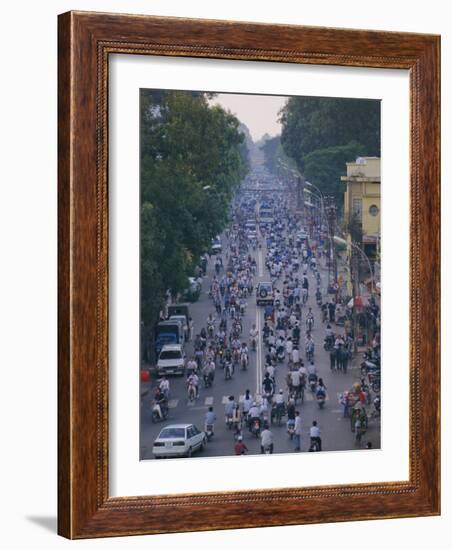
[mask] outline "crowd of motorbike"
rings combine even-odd
[[[225,425],[234,433],[236,454],[244,454],[247,450],[243,441],[244,431],[261,440],[261,452],[273,452],[273,440],[270,427],[285,424],[289,438],[298,441],[297,436],[300,428],[296,408],[304,403],[306,391],[310,392],[321,410],[325,406],[328,388],[316,369],[316,344],[313,334],[316,317],[321,319],[325,333],[322,345],[329,354],[331,373],[346,372],[354,351],[354,341],[351,333],[342,329],[344,313],[342,304],[326,292],[320,268],[322,252],[310,245],[303,223],[292,214],[284,198],[276,198],[271,203],[274,221],[260,224],[256,214],[256,200],[242,200],[236,203],[231,224],[223,236],[224,249],[214,259],[214,272],[209,291],[214,313],[210,313],[205,324],[194,338],[194,353],[187,364],[187,400],[194,401],[199,394],[199,384],[209,389],[220,374],[226,381],[232,379],[237,371],[249,369],[250,353],[256,353],[260,341],[263,348],[263,371],[261,391],[253,395],[247,388],[241,402],[230,396],[224,408]],[[361,365],[361,381],[340,396],[345,418],[349,416],[356,441],[360,442],[368,423],[366,408],[372,403],[374,411],[380,412],[380,344],[376,335]],[[247,335],[244,331],[243,319],[246,314],[248,299],[255,293],[257,268],[256,251],[265,254],[264,261],[272,293],[262,311],[263,321],[261,334],[254,324]],[[213,438],[216,415],[210,407],[205,416],[205,431],[207,439]],[[315,422],[311,429],[310,451],[321,450],[320,430]],[[311,292],[315,296],[322,315],[315,316],[309,298]]]

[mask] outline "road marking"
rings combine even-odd
[[[179,400],[177,399],[170,399],[168,403],[168,408],[176,408],[178,404]]]
[[[229,396],[223,396],[222,399],[222,404],[226,404],[228,402],[229,398]]]
[[[260,391],[262,383],[261,379],[262,373],[262,345],[261,322],[261,317],[259,308],[257,306],[256,313],[256,326],[258,334],[257,350],[256,363],[256,393],[257,395]]]
[[[205,400],[205,406],[209,406],[213,405],[214,398],[212,397],[206,397]]]
[[[262,249],[259,249],[258,256],[258,275],[259,277],[263,277],[263,258]]]

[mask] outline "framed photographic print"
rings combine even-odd
[[[59,534],[69,538],[80,538],[432,515],[440,511],[439,318],[439,36],[81,12],[70,12],[59,16]]]

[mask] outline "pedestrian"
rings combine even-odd
[[[295,418],[294,433],[293,437],[294,447],[294,451],[299,452],[301,448],[301,421],[300,412],[297,410],[295,413]]]
[[[333,348],[330,351],[330,369],[333,370],[336,368],[336,351],[333,346]]]

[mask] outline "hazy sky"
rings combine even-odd
[[[242,122],[248,127],[254,141],[258,141],[265,133],[272,135],[280,134],[281,130],[281,126],[278,122],[278,112],[287,100],[286,97],[277,96],[230,94],[219,94],[214,98],[213,103],[218,103],[223,107],[230,110]]]

